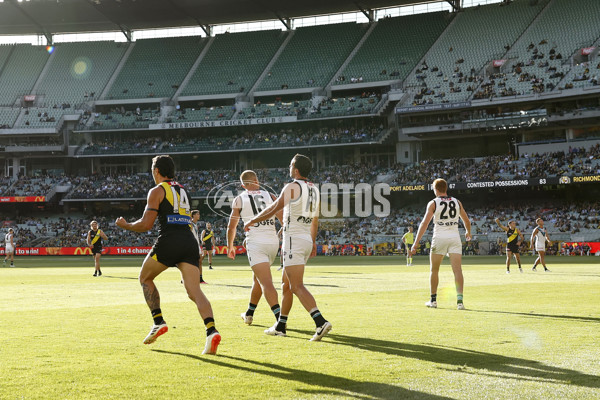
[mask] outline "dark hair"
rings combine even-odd
[[[174,179],[175,175],[175,167],[173,159],[168,155],[160,155],[152,158],[152,169],[158,168],[159,174],[165,177],[170,179]]]
[[[192,218],[194,215],[201,213],[200,212],[199,210],[192,210],[191,213]]]
[[[302,177],[308,177],[312,169],[312,163],[310,159],[306,156],[300,154],[296,154],[293,158],[294,163],[294,167],[298,169],[299,172]]]

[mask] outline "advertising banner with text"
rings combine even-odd
[[[15,250],[15,256],[46,256],[77,255],[91,255],[91,248],[87,247],[17,247]],[[120,255],[145,256],[151,249],[151,247],[125,247],[112,246],[110,247],[104,247],[102,251],[102,255]],[[215,253],[226,255],[227,253],[227,246],[215,246]],[[242,255],[246,253],[245,249],[241,246],[236,246],[236,254]],[[5,248],[0,246],[0,255],[5,255]]]

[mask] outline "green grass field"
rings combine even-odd
[[[464,261],[466,311],[456,311],[453,278],[446,260],[441,274],[437,310],[423,307],[429,293],[427,259],[416,256],[416,267],[405,267],[403,258],[320,257],[310,261],[305,280],[325,317],[333,323],[333,331],[320,342],[309,342],[315,323],[296,300],[288,325],[288,337],[268,337],[262,331],[275,322],[268,306],[262,298],[251,327],[244,325],[239,315],[247,306],[252,275],[243,256],[234,262],[218,257],[213,271],[203,271],[209,285],[202,286],[213,306],[217,326],[223,337],[217,356],[201,356],[205,341],[204,327],[193,305],[187,298],[177,270],[168,270],[157,279],[169,332],[152,345],[141,344],[152,323],[137,278],[141,257],[103,257],[103,278],[93,278],[92,257],[21,257],[16,260],[17,268],[0,268],[0,399],[198,399],[283,399],[308,398],[407,399],[600,399],[600,356],[599,343],[600,267],[597,258],[549,258],[550,273],[530,272],[532,258],[525,257],[525,273],[504,274],[503,258],[470,257]]]

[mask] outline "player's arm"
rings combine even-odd
[[[103,240],[108,240],[108,238],[106,234],[101,230],[99,228],[99,233]]]
[[[462,220],[466,230],[465,235],[465,237],[467,241],[471,240],[472,237],[471,232],[471,223],[469,218],[461,202],[457,200],[459,204],[460,208],[460,217]]]
[[[422,237],[427,229],[432,218],[435,210],[435,202],[431,200],[427,207],[426,212],[419,226],[416,237],[411,249],[411,253],[414,255],[416,253],[418,245]]]
[[[501,224],[503,223],[501,223],[499,218],[495,218],[495,221],[500,228],[504,231],[508,231],[508,227],[503,225]]]
[[[517,232],[519,232],[520,240],[518,244],[522,243],[524,240],[524,236],[520,230]]]
[[[314,217],[311,223],[311,235],[313,242],[313,249],[311,252],[310,257],[312,257],[316,256],[317,252],[316,240],[318,232],[318,225],[319,221],[318,220],[318,216]]]
[[[546,235],[545,238],[546,236],[546,240],[550,245],[551,242],[548,234],[546,231]]]
[[[277,213],[282,211],[285,206],[289,203],[295,193],[294,188],[295,187],[299,189],[299,184],[293,182],[286,185],[282,191],[280,195],[274,202],[253,218],[244,225],[244,230],[247,231],[255,224],[269,219],[276,215]]]
[[[91,236],[90,231],[88,231],[87,238],[87,243],[88,247],[91,247],[92,246],[91,241]],[[12,242],[12,239],[11,240]]]
[[[200,237],[201,237],[201,242],[204,242],[205,240],[205,236],[206,230],[202,230]]]
[[[127,222],[123,217],[119,217],[116,221],[116,225],[124,229],[136,232],[147,232],[152,228],[158,215],[158,210],[160,203],[164,198],[165,195],[162,186],[157,186],[148,192],[147,201],[147,205],[141,218],[132,223]]]
[[[240,216],[240,212],[241,208],[239,202],[239,197],[236,197],[233,204],[228,224],[227,231],[227,237],[228,257],[235,260],[236,251],[234,247],[234,241],[236,234],[237,226],[239,222]]]
[[[405,233],[402,238],[401,240],[403,244],[406,244],[406,237],[407,233]]]
[[[279,211],[278,211],[275,215],[278,220],[279,220],[282,225],[283,223],[283,209]],[[274,194],[270,193],[270,195],[273,201],[276,201],[277,199],[277,198]]]
[[[531,235],[530,244],[530,248],[533,249],[534,247],[534,240],[536,233],[537,235],[538,227],[536,227],[533,231]]]

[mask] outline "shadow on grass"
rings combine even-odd
[[[330,343],[348,346],[374,352],[379,352],[384,354],[401,356],[439,364],[439,368],[443,369],[480,375],[488,375],[492,372],[517,375],[518,377],[505,376],[505,378],[574,385],[592,388],[600,388],[600,377],[583,373],[575,370],[550,366],[535,360],[531,360],[460,348],[431,345],[412,344],[361,337],[357,337],[335,334],[329,334],[325,340]],[[311,335],[311,331],[295,331]],[[465,371],[465,367],[471,369],[471,371]],[[455,366],[449,369],[448,366]]]
[[[503,311],[493,310],[481,310],[469,309],[468,312],[490,313],[494,313],[514,315],[518,315],[531,317],[544,318],[551,318],[573,320],[577,321],[594,322],[600,322],[600,318],[591,317],[573,316],[567,315],[545,314],[534,313],[516,312]]]
[[[296,381],[303,384],[314,386],[316,389],[298,389],[299,392],[315,396],[328,395],[351,397],[361,399],[394,399],[415,398],[433,400],[451,399],[446,397],[429,394],[383,383],[354,380],[342,377],[311,371],[287,367],[277,364],[224,355],[215,356],[199,356],[185,353],[153,349],[154,352],[183,356],[196,360],[221,367],[230,368],[254,374],[260,374],[288,381]]]
[[[119,279],[136,280],[140,279],[137,277],[130,277],[118,276],[102,275],[102,278]]]

